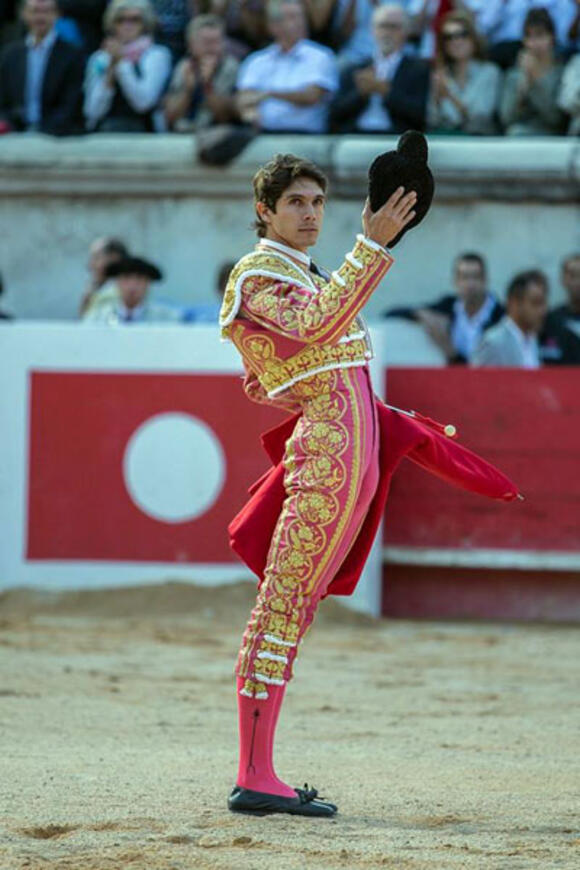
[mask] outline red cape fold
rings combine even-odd
[[[422,417],[415,418],[392,410],[377,400],[380,444],[379,449],[380,477],[378,487],[362,527],[348,555],[330,584],[326,594],[351,595],[358,582],[384,512],[391,479],[401,460],[406,457],[447,482],[464,489],[492,498],[508,501],[516,499],[519,491],[506,476],[491,464],[443,434],[441,425]],[[262,435],[262,443],[274,466],[249,488],[252,496],[228,527],[232,549],[262,581],[271,539],[286,495],[283,483],[284,473],[282,462],[287,439],[291,436],[299,416],[290,418]]]

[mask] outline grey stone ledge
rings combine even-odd
[[[276,152],[293,152],[313,160],[323,167],[332,179],[334,195],[344,198],[360,197],[365,185],[368,166],[377,154],[396,146],[397,137],[369,136],[261,136],[254,140],[236,160],[226,167],[210,168],[198,162],[194,137],[187,135],[95,135],[75,138],[57,139],[40,135],[15,134],[0,137],[0,195],[7,197],[37,196],[146,197],[153,195],[219,197],[247,197],[251,175]],[[436,178],[438,199],[479,199],[569,201],[580,201],[580,141],[572,138],[533,138],[525,139],[481,138],[465,139],[430,136],[430,162]]]

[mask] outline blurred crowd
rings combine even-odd
[[[527,269],[509,278],[503,299],[489,287],[486,261],[479,252],[466,252],[459,254],[452,265],[449,288],[444,294],[419,306],[393,308],[382,312],[381,318],[402,319],[415,322],[438,348],[449,365],[504,366],[535,369],[543,365],[580,365],[580,251],[563,258],[560,268],[560,279],[566,300],[562,305],[549,309],[550,288],[546,275],[538,269]],[[221,301],[234,261],[225,261],[219,267],[216,274],[213,301],[195,305],[180,305],[151,291],[153,284],[163,279],[162,271],[157,265],[130,252],[121,239],[102,237],[93,241],[89,248],[87,261],[88,283],[80,295],[78,314],[83,324],[122,327],[133,324],[217,324]],[[11,319],[7,312],[0,309],[0,319]]]
[[[404,0],[382,3],[377,0],[110,0],[21,0],[0,0],[0,131],[38,131],[55,135],[106,132],[202,132],[218,127],[245,131],[248,136],[264,131],[302,133],[400,133],[409,127],[447,135],[577,135],[580,131],[580,0]]]
[[[486,261],[479,252],[466,252],[457,256],[452,267],[452,291],[415,308],[405,307],[387,310],[383,315],[389,318],[403,318],[418,323],[440,350],[448,364],[467,364],[473,366],[509,366],[534,369],[544,365],[580,365],[580,252],[564,257],[560,269],[560,281],[566,297],[565,303],[550,310],[548,277],[540,269],[528,269],[513,275],[508,282],[503,300],[489,287]]]

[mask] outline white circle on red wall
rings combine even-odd
[[[197,418],[185,413],[170,412],[153,415],[137,428],[128,441],[123,459],[123,469],[125,485],[132,500],[144,513],[157,520],[168,523],[181,523],[189,521],[205,513],[217,499],[225,479],[225,458],[219,439],[208,425]]]

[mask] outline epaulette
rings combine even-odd
[[[225,290],[219,318],[222,338],[227,339],[230,325],[237,315],[241,302],[241,292],[244,281],[253,276],[261,276],[283,281],[295,283],[299,286],[310,286],[306,284],[304,272],[287,257],[270,249],[258,249],[247,254],[240,259],[232,269]]]

